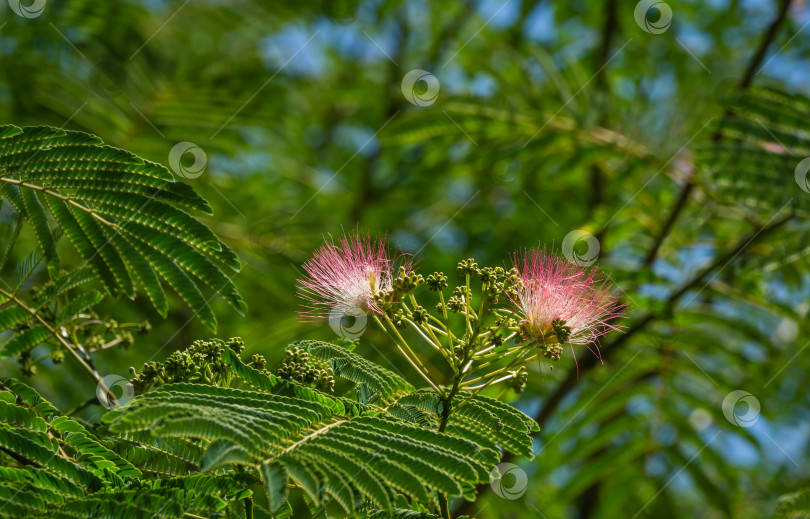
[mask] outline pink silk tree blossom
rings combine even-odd
[[[302,266],[307,275],[299,280],[299,294],[305,301],[306,310],[300,313],[302,317],[312,319],[328,317],[330,312],[335,309],[349,316],[358,311],[382,313],[373,297],[378,291],[390,288],[393,277],[393,263],[390,257],[386,240],[382,238],[372,239],[369,235],[351,234],[341,238],[337,244],[328,241],[313,253],[313,257]]]
[[[521,326],[527,334],[534,338],[542,339],[554,334],[554,322],[561,319],[570,330],[570,334],[564,342],[583,345],[598,343],[599,338],[612,330],[622,329],[609,322],[624,316],[626,307],[619,299],[612,286],[597,269],[581,267],[562,258],[539,249],[531,249],[513,255],[513,266],[517,269],[522,286],[517,288],[517,296],[513,302],[523,317]]]

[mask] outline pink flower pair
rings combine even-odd
[[[625,307],[614,292],[612,286],[597,269],[586,269],[539,249],[530,249],[513,254],[512,263],[523,285],[517,288],[517,296],[511,302],[522,319],[521,328],[539,338],[554,332],[554,321],[562,320],[571,331],[566,341],[573,344],[595,344],[601,336],[618,328],[608,322],[624,315]],[[328,242],[313,253],[313,257],[303,265],[307,275],[299,281],[302,296],[307,302],[307,310],[301,314],[307,318],[327,317],[335,308],[347,314],[358,311],[382,313],[374,297],[378,292],[390,290],[398,264],[392,258],[385,238],[373,239],[367,235],[353,234],[342,238],[337,244]],[[410,269],[412,263],[405,257],[406,268]]]

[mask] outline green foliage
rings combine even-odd
[[[265,495],[255,497],[256,505],[280,516],[286,513],[291,488],[302,491],[313,509],[340,506],[346,513],[372,517],[432,517],[423,506],[431,507],[436,493],[473,500],[476,485],[488,482],[492,468],[500,461],[500,448],[531,456],[531,433],[537,430],[533,421],[507,404],[479,396],[458,395],[459,411],[445,434],[436,431],[442,410],[396,375],[335,344],[308,341],[296,343],[297,350],[332,363],[337,374],[366,387],[379,397],[364,403],[329,395],[246,364],[239,358],[244,344],[239,339],[221,340],[198,341],[159,364],[149,363],[133,380],[139,395],[102,416],[102,426],[91,429],[62,414],[26,385],[12,379],[2,379],[0,403],[0,452],[5,453],[2,506],[25,518],[53,508],[56,517],[86,517],[117,513],[126,518],[149,512],[160,517],[181,517],[186,513],[233,510],[260,489]],[[431,420],[410,420],[403,408],[424,407]]]
[[[217,323],[208,302],[217,294],[242,314],[247,306],[217,263],[236,271],[241,267],[238,258],[215,234],[186,211],[195,210],[210,214],[211,206],[188,185],[176,181],[166,168],[120,149],[106,146],[97,136],[54,128],[1,125],[0,130],[0,202],[7,205],[0,215],[0,268],[12,257],[14,246],[33,238],[33,250],[13,268],[13,283],[0,288],[0,332],[12,331],[0,348],[0,357],[16,357],[25,375],[33,376],[39,363],[49,358],[57,365],[69,354],[98,381],[100,377],[94,369],[90,353],[116,346],[128,347],[135,342],[135,334],[147,333],[150,323],[121,323],[109,318],[100,318],[95,311],[107,299],[134,298],[140,287],[160,315],[165,317],[170,306],[162,285],[170,285],[212,331]],[[77,267],[59,244],[64,235],[81,262]],[[48,342],[55,351],[38,359],[31,354],[37,346]],[[34,284],[38,268],[44,263],[47,277]]]
[[[0,456],[3,461],[0,467],[0,513],[5,517],[119,517],[138,518],[146,515],[169,518],[180,517],[193,511],[223,510],[231,503],[248,497],[252,492],[245,488],[246,479],[238,474],[211,475],[191,474],[186,470],[184,476],[150,480],[144,478],[141,470],[109,447],[110,439],[97,431],[91,431],[79,422],[63,415],[32,389],[19,381],[3,378],[0,383]]]
[[[368,519],[438,519],[438,516],[422,511],[407,510],[399,509],[394,509],[391,513],[378,510],[374,510],[366,512],[359,516]]]

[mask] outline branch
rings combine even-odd
[[[776,17],[772,22],[763,37],[757,50],[747,68],[739,85],[740,89],[745,89],[749,87],[758,71],[765,56],[768,49],[774,40],[778,31],[786,18],[787,13],[792,3],[792,0],[783,0]]]
[[[618,22],[616,14],[617,4],[617,0],[608,0],[606,8],[606,14],[602,32],[601,46],[598,61],[596,65],[597,69],[595,80],[600,89],[607,93],[606,74],[606,66],[610,53],[613,37],[618,28]]]
[[[656,237],[654,243],[644,261],[642,268],[650,267],[656,258],[660,248],[664,241],[671,231],[675,222],[686,205],[686,203],[690,197],[695,185],[690,178],[683,187],[673,208],[659,233]]]
[[[72,416],[86,408],[92,405],[99,404],[98,398],[95,395],[91,398],[86,400],[77,406],[64,413],[65,416]]]
[[[389,65],[389,79],[384,83],[383,96],[384,118],[392,117],[407,104],[402,96],[391,96],[390,83],[399,84],[396,79],[402,70],[399,64],[405,60],[406,45],[409,34],[407,21],[402,9],[399,13],[397,32],[402,34],[398,42],[394,58]],[[361,220],[367,206],[376,196],[375,188],[373,182],[375,172],[380,168],[382,150],[378,148],[366,161],[362,173],[357,197],[350,212],[350,218],[357,223]],[[461,11],[461,15],[451,20],[434,40],[426,55],[427,70],[431,70],[437,66],[437,62],[444,47],[444,42],[457,34],[464,24],[475,12],[473,1],[467,1]]]
[[[610,90],[606,76],[606,70],[613,37],[618,28],[617,11],[617,0],[608,0],[606,8],[606,14],[603,27],[601,47],[596,65],[597,70],[595,76],[598,94],[602,94],[598,97],[601,113],[598,126],[607,126],[607,100],[610,95]],[[591,212],[603,203],[604,177],[598,164],[592,164],[590,174],[591,193],[590,202]]]

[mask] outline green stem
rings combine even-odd
[[[526,348],[526,346],[517,345],[512,347],[495,351],[480,357],[473,357],[476,361],[481,363],[476,366],[476,370],[479,370],[502,360],[513,353],[522,350]]]
[[[471,294],[470,287],[470,276],[468,272],[465,276],[465,281],[466,291],[464,295],[465,301],[465,323],[466,321],[465,331],[466,329],[471,336],[472,330],[470,324],[470,315],[471,307],[470,294]]]
[[[444,404],[442,410],[442,414],[438,432],[444,433],[448,424],[451,413],[451,405],[453,399],[460,389],[461,375],[459,374],[454,378],[454,382],[450,392],[444,399]],[[449,508],[449,500],[447,495],[439,492],[439,499],[441,512],[443,519],[452,519]],[[466,362],[466,355],[462,363]]]
[[[428,370],[427,369],[416,354],[410,347],[407,342],[401,335],[395,324],[386,316],[386,321],[389,325],[392,331],[394,332],[404,348],[406,349],[408,354],[412,357],[414,361],[418,363],[422,370],[427,374]]]
[[[464,382],[463,385],[468,386],[480,380],[487,379],[493,379],[516,364],[519,361],[524,359],[526,353],[531,350],[517,350],[517,355],[505,366],[498,371],[494,371],[489,373]],[[490,362],[484,365],[478,366],[476,370],[480,369],[494,362]],[[533,358],[534,354],[527,359],[527,362]]]
[[[64,413],[66,417],[67,416],[71,416],[83,410],[91,405],[98,404],[98,400],[96,396],[94,396],[91,398],[86,400],[74,408]]]
[[[468,396],[464,400],[454,407],[451,411],[456,411],[490,385],[492,380],[496,380],[496,377],[501,373],[513,366],[518,360],[522,360],[522,356],[518,355],[512,362],[497,373],[491,377],[490,381],[484,384],[476,389]]]
[[[487,296],[488,284],[483,282],[481,292],[481,300],[479,306],[479,311],[478,313],[482,320],[484,316],[484,306],[488,298]]]
[[[404,316],[404,320],[408,322],[430,346],[438,351],[443,351],[437,340],[428,336],[425,329],[420,325],[415,322],[412,318],[408,316]]]
[[[495,357],[500,358],[504,356],[504,350],[497,350],[500,346],[491,345],[477,352],[473,356],[474,360],[481,361],[491,359]],[[517,331],[510,334],[503,338],[503,344],[505,344],[517,335]],[[521,345],[507,348],[506,352],[510,352],[517,348],[521,348]],[[485,338],[489,333],[479,335]],[[501,330],[496,330],[496,333]]]
[[[449,318],[448,316],[446,304],[441,290],[440,289],[439,294],[444,322],[443,323],[433,316],[429,315],[430,318],[434,320],[444,328],[448,341],[448,352],[452,359],[454,354],[454,343],[462,343],[453,333],[450,328]],[[458,372],[458,367],[451,362],[451,364],[456,372]]]
[[[22,180],[5,177],[1,177],[0,181],[6,183],[15,185],[42,192],[48,195],[59,199],[66,203],[71,205],[82,211],[87,213],[94,218],[106,225],[114,228],[118,228],[118,225],[104,218],[95,210],[83,205],[72,198],[68,196],[65,196],[47,187],[28,183]]]
[[[423,338],[435,348],[441,352],[442,350],[441,343],[432,330],[429,323],[424,323],[418,326],[411,321],[415,328],[422,334]],[[419,306],[413,293],[409,293],[409,297],[414,310],[419,307]],[[421,333],[420,329],[425,331],[429,334],[432,339],[432,341],[426,337]],[[402,306],[408,311],[407,305]],[[412,312],[408,312],[412,315]]]
[[[419,325],[409,318],[405,318],[408,323],[417,331],[424,340],[440,354],[451,367],[453,367],[452,359],[448,355],[437,338],[435,344],[424,332],[425,328],[423,326]]]
[[[439,494],[439,499],[441,511],[441,514],[444,519],[452,519],[452,516],[450,514],[448,497],[444,494]]]
[[[443,396],[445,392],[433,382],[428,375],[426,370],[419,360],[407,345],[392,322],[391,324],[387,317],[385,321],[389,323],[392,329],[399,338],[403,345],[392,336],[388,329],[378,317],[374,315],[374,319],[380,327],[391,339],[405,358],[420,375],[436,392]],[[415,357],[412,359],[408,352]],[[402,349],[404,344],[406,349]]]
[[[425,326],[430,328],[434,333],[437,333],[445,337],[449,336],[446,332],[428,322],[429,323],[425,323]]]
[[[445,320],[445,326],[448,330],[449,332],[449,325],[448,321],[449,321],[446,305],[443,295],[443,293],[440,289],[439,294],[440,300],[442,307],[443,316]]]

